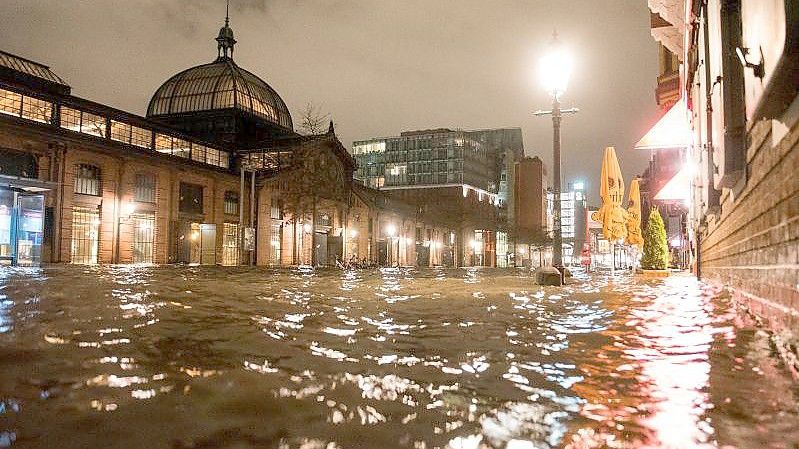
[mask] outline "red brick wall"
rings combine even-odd
[[[721,213],[717,219],[709,223],[706,230],[700,234],[700,259],[702,275],[707,279],[732,287],[739,298],[747,303],[775,329],[799,329],[799,129],[795,122],[793,128],[781,141],[773,145],[771,121],[762,121],[755,124],[749,134],[749,147],[747,153],[747,179],[745,187],[736,195],[727,190],[722,196]]]

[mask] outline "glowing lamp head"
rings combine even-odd
[[[307,223],[303,225],[303,228],[305,232],[310,232],[312,228],[310,224]]]
[[[349,231],[350,238],[354,238],[357,237],[358,233],[357,230],[353,229]]]
[[[386,232],[388,236],[392,237],[396,235],[397,230],[395,226],[393,224],[389,224],[386,228]]]
[[[572,70],[573,62],[571,55],[563,46],[557,38],[557,34],[555,32],[552,42],[544,55],[541,59],[539,68],[542,83],[547,92],[556,98],[563,94],[566,90]]]
[[[136,212],[136,204],[131,202],[127,202],[123,207],[123,214],[127,216],[129,216]]]

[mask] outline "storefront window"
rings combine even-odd
[[[10,264],[13,258],[12,233],[12,216],[14,209],[15,197],[15,193],[10,190],[0,189],[0,263],[5,264]]]
[[[43,232],[43,219],[44,199],[43,195],[19,194],[17,199],[18,209],[18,214],[16,250],[16,259],[17,265],[25,266],[36,265],[40,263],[41,259],[41,251]]]

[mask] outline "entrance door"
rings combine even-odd
[[[337,259],[343,263],[344,263],[343,256],[343,240],[341,236],[328,236],[327,241],[327,253],[329,260],[329,264],[334,264]]]
[[[199,225],[201,234],[200,245],[200,263],[204,265],[214,265],[216,262],[216,224],[208,224],[204,223]]]
[[[149,264],[153,263],[154,243],[154,232],[155,216],[152,214],[137,214],[132,217],[133,231],[133,247],[132,262],[138,264]]]
[[[94,207],[82,207],[76,206],[73,210],[72,236],[71,243],[71,262],[77,264],[94,264],[98,263],[99,232],[100,216],[98,208]]]
[[[377,242],[378,250],[378,262],[379,266],[388,266],[388,246],[387,241],[383,240]]]
[[[328,235],[325,233],[321,233],[317,232],[315,236],[316,252],[316,266],[324,266],[328,265]]]
[[[15,195],[14,191],[4,189],[0,189],[0,264],[9,265],[13,262],[13,247],[12,218],[14,214],[15,204]]]
[[[18,210],[18,214],[16,230],[16,265],[26,266],[37,265],[41,262],[41,255],[43,231],[44,201],[43,195],[37,194],[30,194],[20,193],[17,198]]]
[[[426,246],[423,244],[416,244],[416,253],[417,257],[416,264],[419,267],[428,267],[430,264],[430,245]]]

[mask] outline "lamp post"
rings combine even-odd
[[[535,116],[551,115],[553,126],[553,175],[554,179],[553,192],[553,264],[563,275],[562,246],[561,205],[561,149],[560,128],[562,115],[580,111],[576,108],[561,109],[560,96],[565,92],[571,71],[572,65],[571,57],[559,42],[556,31],[549,49],[540,62],[541,77],[545,88],[552,98],[552,109],[548,111],[540,110],[534,112]]]

